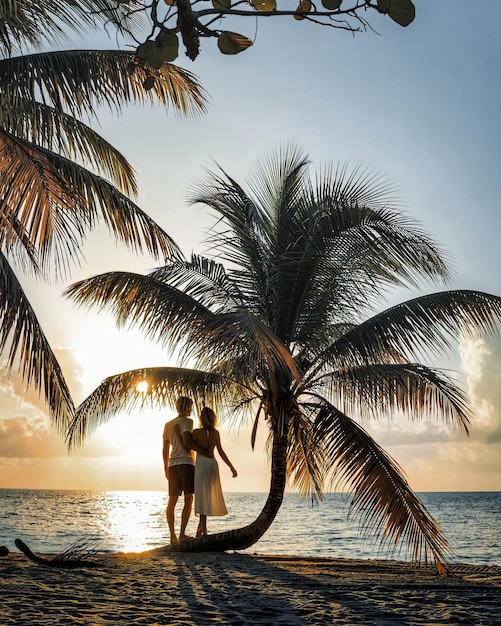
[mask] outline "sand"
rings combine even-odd
[[[0,625],[27,624],[41,626],[49,624],[108,625],[194,625],[225,624],[233,626],[363,624],[410,626],[416,624],[471,624],[483,626],[501,624],[501,567],[453,566],[454,578],[437,578],[431,570],[414,569],[411,565],[394,561],[362,561],[343,559],[320,559],[228,553],[182,554],[160,555],[155,553],[98,555],[92,558],[102,563],[101,567],[66,570],[37,565],[20,553],[12,553],[0,558]]]

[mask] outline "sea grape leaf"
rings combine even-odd
[[[152,68],[157,70],[161,68],[164,62],[161,58],[155,55],[153,55],[148,58],[146,62],[148,66]]]
[[[231,0],[212,0],[213,7],[216,9],[221,10],[229,10],[231,7]]]
[[[155,45],[154,41],[148,40],[137,47],[136,54],[141,61],[145,61],[153,54]]]
[[[154,51],[152,56],[160,59],[164,62],[172,62],[177,58],[179,49],[179,41],[177,36],[174,32],[161,31],[155,41]]]
[[[148,76],[143,82],[143,88],[147,91],[153,88],[155,83],[155,78],[152,76]]]
[[[339,9],[342,3],[342,0],[322,0],[322,5],[328,10],[335,10]]]
[[[390,0],[390,5],[388,10],[388,14],[391,19],[400,25],[404,27],[408,26],[415,18],[415,7],[411,0]]]
[[[312,10],[311,9],[312,5],[311,0],[300,0],[300,2],[298,6],[294,15],[294,19],[298,20],[302,20],[305,19],[303,14],[308,13]]]
[[[228,55],[237,54],[243,51],[253,45],[253,41],[244,36],[230,31],[224,31],[219,35],[217,44],[221,52]]]
[[[250,4],[254,7],[256,11],[261,12],[268,12],[275,11],[277,7],[276,0],[250,0]]]
[[[387,14],[389,10],[391,4],[391,0],[377,0],[377,10],[381,13]]]

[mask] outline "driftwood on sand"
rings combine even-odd
[[[35,553],[22,539],[16,538],[15,543],[16,547],[30,559],[37,564],[51,567],[68,568],[70,569],[82,567],[98,567],[102,565],[99,562],[87,560],[98,552],[90,547],[91,541],[85,539],[77,541],[58,555],[52,558],[48,558]]]

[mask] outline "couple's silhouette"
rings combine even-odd
[[[192,510],[194,496],[195,498],[195,514],[200,516],[196,536],[203,536],[207,534],[207,516],[219,516],[226,515],[227,511],[221,487],[218,464],[214,457],[214,448],[236,477],[237,473],[223,449],[221,444],[219,431],[216,429],[217,417],[214,411],[207,406],[202,409],[199,419],[200,423],[199,428],[193,430],[193,421],[190,417],[193,409],[193,402],[189,397],[181,396],[176,401],[177,416],[165,424],[163,435],[163,457],[166,477],[169,484],[169,495],[166,513],[171,545],[187,539],[186,529]],[[175,531],[175,508],[179,498],[184,493],[184,499],[179,536]]]

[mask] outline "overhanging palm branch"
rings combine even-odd
[[[0,213],[2,227],[0,237],[4,249],[13,250],[19,236],[19,227],[38,252],[41,269],[46,269],[49,262],[54,259],[58,273],[64,276],[68,271],[68,263],[76,262],[85,231],[91,230],[102,219],[114,235],[136,251],[147,250],[157,256],[167,258],[180,255],[177,246],[169,236],[146,214],[139,207],[107,181],[77,164],[54,153],[0,131],[0,183],[2,191],[0,198]]]
[[[0,124],[4,133],[9,129],[9,134],[19,138],[30,138],[30,142],[70,159],[82,163],[87,163],[94,171],[98,171],[121,191],[131,197],[137,195],[137,187],[133,168],[121,153],[94,130],[73,116],[59,112],[54,108],[35,101],[17,99],[15,108],[6,107],[0,110]]]
[[[65,158],[46,150],[38,149],[41,153],[50,158],[53,166],[75,189],[79,190],[85,201],[85,207],[88,221],[91,225],[95,224],[98,220],[103,222],[114,236],[135,251],[147,251],[156,257],[171,259],[180,257],[180,252],[176,243],[159,225],[133,202],[103,178]]]
[[[216,365],[227,362],[232,364],[232,375],[237,375],[234,366],[242,355],[246,356],[246,371],[252,370],[255,376],[268,377],[271,385],[275,384],[274,377],[269,374],[279,368],[288,371],[292,377],[299,377],[295,362],[290,353],[270,330],[258,317],[246,311],[236,311],[224,313],[215,313],[184,292],[152,277],[126,272],[111,272],[77,282],[63,293],[81,305],[95,304],[102,310],[106,308],[112,311],[119,325],[137,325],[148,338],[157,340],[165,347],[172,351],[182,343],[184,361],[195,360],[197,366],[210,370]]]
[[[182,115],[203,113],[207,97],[192,74],[167,63],[155,71],[138,64],[134,52],[97,50],[36,51],[43,44],[59,42],[71,28],[80,33],[112,21],[118,28],[118,33],[128,39],[141,20],[141,12],[134,11],[135,2],[122,3],[111,0],[44,0],[40,2],[0,0],[0,57],[29,52],[23,56],[0,59],[0,248],[7,268],[6,254],[24,270],[28,269],[45,278],[54,266],[57,277],[67,275],[72,264],[79,261],[84,234],[103,221],[115,237],[136,251],[146,251],[164,261],[179,258],[178,248],[168,235],[127,197],[136,193],[135,173],[121,154],[79,118],[97,119],[98,108],[105,106],[116,112],[130,103],[160,104]],[[46,394],[54,420],[59,426],[72,410],[72,406],[62,407],[62,416],[54,415],[58,405],[53,389],[64,380],[55,381],[54,357],[40,358],[47,346],[40,347],[38,325],[21,322],[23,341],[15,334],[9,358],[10,368],[17,353],[23,374]],[[33,313],[24,295],[14,305],[12,314],[22,320],[31,320]],[[6,305],[3,312],[7,329],[13,326]],[[13,288],[13,276],[6,274],[5,279],[5,298],[9,284]],[[142,84],[153,77],[154,81],[149,90]],[[8,330],[3,335],[2,348],[8,344]],[[109,176],[110,183],[95,172]]]
[[[328,455],[331,467],[335,468],[335,480],[349,486],[354,493],[350,508],[351,513],[357,517],[365,535],[381,537],[381,546],[393,547],[400,543],[400,549],[410,551],[415,562],[433,560],[440,574],[445,574],[447,570],[445,565],[450,547],[439,525],[411,490],[399,466],[370,436],[366,431],[335,407],[324,401],[319,400],[317,406],[318,414],[313,428],[319,443],[324,447],[324,453]]]
[[[336,398],[336,406],[346,413],[359,416],[361,418],[378,420],[402,412],[414,420],[437,417],[468,435],[468,425],[471,419],[471,412],[466,395],[451,379],[438,370],[415,363],[378,363],[365,366],[353,367],[323,374],[311,379],[306,373],[303,383],[306,393],[315,393],[323,397]]]
[[[60,367],[54,354],[39,324],[36,316],[21,286],[4,255],[0,252],[0,317],[2,321],[0,325],[0,354],[9,345],[7,360],[7,367],[10,372],[18,359],[19,369],[27,385],[32,384],[39,393],[45,395],[53,422],[61,433],[66,433],[74,413],[74,406]]]
[[[316,357],[320,368],[326,361],[339,368],[344,363],[374,363],[382,359],[395,359],[397,355],[406,354],[410,356],[428,353],[436,356],[451,348],[461,334],[490,333],[494,335],[497,331],[496,322],[501,316],[501,297],[490,294],[468,290],[454,290],[425,295],[394,306],[353,327]]]
[[[76,249],[78,239],[82,237],[84,230],[84,223],[80,220],[86,216],[81,207],[83,198],[79,199],[79,194],[74,197],[74,188],[52,166],[49,159],[35,147],[0,130],[0,148],[1,178],[0,213],[1,225],[0,238],[3,249],[10,253],[22,250],[24,246],[17,245],[25,241],[29,242],[29,248],[37,251],[38,257],[37,263],[42,267],[49,248],[64,230],[68,233],[64,244],[71,254]]]
[[[56,261],[65,267],[69,257],[77,258],[83,232],[103,218],[113,234],[137,251],[145,249],[155,256],[166,259],[178,257],[177,248],[165,232],[123,194],[135,193],[136,187],[133,170],[124,158],[98,134],[73,116],[78,115],[96,116],[96,107],[105,104],[119,111],[124,104],[147,101],[173,107],[179,113],[203,112],[205,95],[191,74],[176,67],[165,65],[157,71],[154,89],[146,91],[141,84],[148,72],[139,65],[132,74],[126,70],[134,58],[130,52],[90,50],[41,53],[0,60],[0,70],[3,88],[0,93],[0,140],[1,160],[0,197],[3,201],[2,210],[16,215],[18,221],[33,221],[38,227],[26,232],[33,238],[43,263],[51,253],[55,258],[64,248],[50,250],[49,241],[55,241],[52,230],[41,225],[51,225],[51,219],[41,219],[38,215],[50,216],[51,206],[67,208],[67,224],[73,219],[73,230],[79,229],[77,238],[69,231],[67,258]],[[109,174],[112,182],[118,185],[118,191],[102,178],[64,157],[78,157]],[[66,236],[63,228],[59,236]],[[3,223],[8,227],[9,219]]]
[[[122,50],[65,50],[30,54],[0,60],[0,70],[2,90],[0,101],[4,106],[10,103],[14,107],[17,101],[36,101],[49,104],[58,111],[65,111],[74,116],[96,117],[96,110],[100,105],[120,112],[125,105],[137,103],[159,104],[183,115],[198,115],[205,110],[207,96],[193,74],[172,64],[166,63],[157,71],[135,64],[135,53]],[[142,83],[150,74],[156,78],[152,89],[145,90]]]
[[[131,412],[136,409],[146,406],[173,404],[179,395],[192,396],[198,406],[227,406],[227,397],[235,396],[247,397],[251,392],[244,386],[218,372],[210,372],[192,369],[173,367],[153,367],[133,370],[109,377],[89,396],[82,403],[78,408],[73,419],[66,432],[66,440],[69,449],[79,446],[99,425],[105,423],[121,412]],[[139,383],[147,384],[146,391]]]

